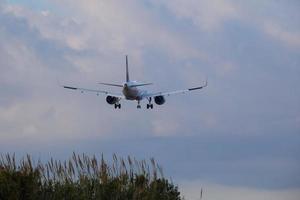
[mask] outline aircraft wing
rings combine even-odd
[[[168,96],[176,94],[183,94],[196,90],[202,89],[207,86],[207,80],[206,83],[204,85],[196,87],[180,90],[172,91],[162,92],[150,93],[146,93],[144,96],[143,94],[143,98],[153,97],[158,96]]]
[[[103,94],[116,97],[119,98],[125,98],[124,95],[120,94],[107,91],[100,90],[90,89],[76,87],[70,86],[62,85],[63,88],[73,90],[77,90],[83,92],[92,92],[98,94],[96,95]]]

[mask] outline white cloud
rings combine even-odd
[[[241,2],[237,1],[237,5],[239,18],[243,24],[256,28],[269,37],[282,43],[287,47],[294,48],[296,47],[299,48],[300,44],[299,14],[294,13],[298,11],[299,6],[298,2],[294,1],[253,1]]]
[[[41,14],[46,17],[49,16],[50,12],[49,10],[43,10],[42,9]]]
[[[165,0],[163,1],[156,1],[157,4],[166,6],[167,8],[179,18],[191,20],[194,24],[196,26],[203,30],[208,31],[212,31],[217,30],[222,27],[224,22],[228,20],[235,19],[237,15],[235,4],[231,3],[230,1],[222,0],[208,0],[210,1],[202,0],[177,0],[169,1]]]
[[[133,0],[125,2],[115,1],[89,1],[87,2],[66,0],[57,2],[57,6],[66,6],[69,10],[70,15],[81,20],[85,24],[81,39],[85,36],[86,40],[83,42],[90,48],[106,55],[117,54],[133,54],[142,55],[141,52],[146,48],[156,48],[174,57],[178,56],[185,57],[200,57],[204,54],[186,43],[181,36],[169,30],[155,18],[153,13],[145,8],[139,1]]]
[[[125,3],[117,1],[78,1],[65,0],[63,1],[55,1],[55,5],[66,13],[62,14],[55,13],[55,9],[37,12],[21,6],[7,4],[3,9],[6,14],[25,20],[33,30],[38,30],[39,34],[47,41],[54,42],[72,49],[59,56],[65,63],[78,70],[77,75],[71,74],[66,75],[65,79],[72,79],[77,81],[96,82],[103,80],[123,79],[124,74],[114,67],[124,64],[121,55],[128,53],[134,60],[133,71],[138,74],[143,74],[143,50],[154,48],[158,51],[163,51],[165,58],[168,54],[171,59],[177,58],[181,59],[192,58],[203,60],[211,65],[217,75],[224,76],[233,73],[238,65],[231,61],[225,61],[217,56],[212,56],[207,53],[202,53],[198,44],[186,43],[183,35],[169,29],[156,18],[153,13],[138,1],[134,0]],[[195,25],[214,30],[223,26],[224,21],[237,18],[237,13],[241,14],[241,6],[233,4],[232,1],[184,1],[176,0],[175,3],[164,1],[158,5],[164,5],[173,10],[178,16],[194,20]],[[47,64],[37,56],[34,48],[21,42],[24,38],[17,40],[7,38],[9,40],[1,44],[9,58],[9,62],[13,67],[4,74],[0,75],[2,80],[7,79],[8,84],[14,81],[9,78],[15,75],[21,80],[28,78],[47,86],[52,78],[56,79],[53,74],[46,77],[42,75],[48,73]],[[182,130],[182,126],[178,126],[179,119],[163,119],[155,117],[152,124],[156,134],[168,135],[175,130]],[[179,75],[190,85],[198,83],[201,73],[201,83],[204,79],[202,72],[197,65],[193,70],[193,66]],[[207,127],[217,126],[218,119],[217,114],[199,117]],[[274,31],[279,35],[292,41],[298,37],[290,37],[281,31]],[[174,123],[173,129],[165,126],[169,123]],[[77,55],[77,51],[85,52]],[[184,125],[191,123],[186,121]],[[193,11],[188,12],[189,8]],[[33,81],[29,83],[34,85]]]
[[[63,10],[65,14],[61,15],[54,10],[37,12],[21,6],[15,5],[6,5],[4,9],[6,13],[11,14],[18,18],[25,19],[33,30],[38,30],[42,37],[48,40],[53,40],[73,50],[80,51],[88,50],[93,52],[98,55],[98,60],[95,62],[99,62],[99,56],[114,57],[111,55],[121,55],[128,54],[140,61],[143,53],[147,49],[155,49],[169,55],[172,59],[176,58],[181,59],[191,58],[206,59],[207,55],[202,51],[188,44],[181,35],[167,29],[152,12],[146,9],[139,1],[133,0],[127,2],[113,1],[76,1],[64,0],[53,2],[59,10]],[[78,64],[80,58],[75,58]]]
[[[263,32],[270,36],[274,39],[284,43],[288,47],[300,47],[300,33],[292,30],[291,26],[293,26],[293,29],[299,30],[299,24],[296,22],[300,21],[295,18],[295,22],[291,24],[291,20],[287,23],[286,19],[294,19],[290,16],[299,17],[293,13],[288,13],[289,10],[281,7],[297,7],[297,5],[291,1],[284,4],[279,1],[275,2],[265,1],[251,1],[225,0],[176,0],[170,1],[164,0],[162,1],[154,1],[158,5],[163,5],[179,19],[186,19],[192,21],[195,26],[205,31],[218,31],[223,28],[226,22],[232,20],[237,20],[246,25],[255,26]],[[282,12],[286,12],[283,15]]]
[[[31,10],[25,7],[17,5],[6,5],[3,9],[4,13],[12,15],[19,19],[25,19],[29,26],[33,30],[37,30],[43,38],[56,41],[62,44],[67,46],[72,49],[77,50],[82,50],[86,48],[85,40],[87,36],[83,34],[85,29],[84,25],[74,18],[70,17],[65,17],[59,16],[54,14],[49,11],[44,11],[39,12]]]
[[[284,29],[277,24],[273,24],[275,23],[273,22],[268,21],[267,23],[266,21],[263,27],[263,28],[266,34],[267,34],[273,38],[278,40],[282,42],[287,46],[300,48],[300,32],[294,32],[287,30]]]
[[[18,32],[20,23],[23,28],[24,28],[19,36],[11,33],[9,28],[4,24],[0,24],[0,29],[4,27],[0,40],[0,67],[1,71],[0,76],[1,89],[0,108],[0,130],[1,138],[0,145],[8,142],[6,141],[18,141],[22,142],[23,139],[29,139],[33,142],[43,139],[48,139],[79,138],[88,136],[93,137],[103,137],[111,132],[111,127],[108,122],[110,118],[99,113],[93,106],[88,106],[80,107],[85,104],[79,100],[79,96],[75,94],[71,97],[66,93],[62,93],[56,82],[56,74],[55,69],[59,69],[60,66],[51,66],[47,59],[43,60],[43,56],[64,61],[60,65],[67,64],[64,55],[54,56],[53,52],[47,51],[47,55],[43,55],[35,45],[31,45],[30,41],[36,36],[34,31],[27,30],[28,27],[23,27],[24,23],[15,18],[24,17],[26,12],[23,8],[14,7],[5,11],[5,15],[9,15],[11,21],[16,23],[15,27]],[[43,48],[49,48],[48,44],[37,39],[35,44],[40,42],[44,44]],[[89,111],[90,118],[82,117],[86,111]],[[94,98],[96,106],[98,98]],[[78,98],[78,101],[71,98]],[[15,14],[19,12],[23,14]],[[103,106],[105,106],[103,99]]]

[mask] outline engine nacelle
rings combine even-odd
[[[155,95],[154,100],[157,105],[161,105],[165,103],[165,99],[164,96],[156,96]]]
[[[117,103],[119,99],[116,97],[111,96],[107,96],[106,99],[106,101],[107,103],[113,105],[111,104],[116,104]]]

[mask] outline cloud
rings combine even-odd
[[[272,37],[273,38],[278,40],[282,42],[287,46],[299,48],[300,46],[300,32],[292,32],[284,29],[278,25],[273,23],[274,22],[265,22],[264,29],[265,33]]]
[[[212,43],[215,39],[204,33],[199,39],[198,30],[190,36],[198,42],[190,42],[183,33],[172,29],[173,23],[169,26],[158,20],[157,11],[150,10],[145,4],[134,1],[125,4],[115,1],[104,2],[97,1],[81,2],[83,1],[55,1],[55,9],[34,10],[23,6],[6,4],[2,6],[2,36],[2,66],[1,81],[8,86],[13,87],[20,91],[27,89],[26,96],[41,95],[46,95],[41,87],[37,89],[36,84],[50,89],[57,76],[80,84],[95,83],[101,80],[124,80],[124,72],[118,68],[124,65],[123,54],[130,53],[131,69],[134,73],[134,77],[151,78],[159,77],[171,89],[185,88],[202,83],[206,74],[210,75],[209,80],[209,90],[201,91],[200,95],[189,98],[181,97],[177,98],[181,106],[180,111],[187,120],[182,120],[178,117],[167,118],[154,115],[150,116],[152,128],[156,134],[168,135],[176,130],[176,135],[188,125],[188,133],[204,128],[216,131],[228,132],[234,128],[235,132],[243,132],[245,126],[249,132],[256,132],[255,126],[262,133],[260,120],[251,120],[251,124],[245,122],[249,117],[237,111],[237,107],[245,113],[251,112],[247,108],[253,106],[239,95],[245,90],[238,86],[245,80],[238,80],[242,75],[252,73],[246,66],[255,66],[262,58],[252,56],[261,53],[259,46],[249,52],[234,48],[240,45],[230,33],[215,29],[213,36],[217,36],[217,43]],[[241,5],[223,1],[204,2],[189,1],[185,3],[178,1],[182,7],[164,2],[158,5],[168,6],[172,9],[179,9],[178,14],[189,14],[179,10],[185,8],[203,9],[210,14],[202,14],[207,16],[215,15],[211,28],[215,26],[224,27],[225,20],[236,18],[236,13],[240,13]],[[262,44],[265,39],[247,32],[246,36],[238,39],[244,42],[250,39],[249,46],[255,40]],[[269,54],[273,58],[261,64],[271,65],[273,60],[278,59],[277,55]],[[189,114],[189,103],[200,105],[194,108],[195,113]],[[236,121],[242,121],[247,125],[237,128]],[[170,99],[167,103],[172,107],[179,106]],[[189,18],[202,13],[198,9],[196,13],[191,12]],[[236,35],[245,35],[246,30],[241,29]],[[213,101],[213,108],[202,108]],[[176,128],[168,128],[165,126],[171,122]],[[253,88],[246,91],[255,97]],[[267,91],[274,91],[270,83]],[[14,97],[17,102],[22,98]],[[175,112],[173,108],[166,112]],[[5,102],[10,102],[6,96]],[[162,90],[158,86],[155,90]],[[267,121],[274,118],[270,116]],[[84,112],[84,107],[79,108]],[[97,84],[90,86],[95,88]],[[154,56],[149,59],[148,55]]]
[[[204,1],[190,0],[186,1],[182,0],[176,0],[174,1],[155,1],[156,4],[165,6],[170,12],[174,13],[177,18],[182,19],[186,19],[192,21],[194,25],[205,31],[213,31],[223,26],[224,22],[237,18],[237,14],[235,5],[229,1],[220,0]]]
[[[257,1],[246,2],[235,0],[223,1],[225,0],[217,0],[209,1],[203,0],[199,1],[195,0],[190,0],[186,1],[182,0],[176,0],[174,1],[155,1],[155,4],[164,7],[179,19],[187,20],[192,22],[194,26],[198,28],[202,31],[213,32],[218,31],[222,31],[228,22],[233,21],[245,23],[249,26],[254,26],[274,39],[283,43],[288,47],[299,47],[299,37],[300,39],[299,31],[299,25],[295,19],[299,18],[300,16],[294,14],[295,10],[290,7],[299,8],[297,3],[292,1],[283,3],[279,1],[275,2]],[[283,11],[285,15],[280,15]],[[294,29],[298,30],[298,31],[291,31]]]
[[[58,56],[62,62],[60,66],[67,62],[72,64],[71,68],[76,69],[91,80],[97,81],[102,78],[97,74],[104,74],[111,71],[111,60],[116,59],[115,56],[123,53],[129,51],[134,62],[132,71],[141,70],[141,68],[135,68],[139,64],[144,65],[141,61],[143,55],[144,47],[148,49],[154,48],[176,57],[184,58],[201,56],[201,52],[188,45],[175,33],[168,30],[159,23],[151,18],[150,13],[141,5],[135,2],[125,6],[115,1],[110,1],[104,4],[98,1],[91,1],[88,3],[83,3],[79,1],[72,2],[72,6],[66,6],[67,16],[56,15],[55,11],[37,11],[16,5],[8,5],[4,7],[4,13],[12,18],[25,21],[29,31],[37,31],[38,36],[40,37],[44,46],[48,46],[45,41],[50,41],[63,48],[68,48]],[[158,128],[158,124],[165,124],[165,121],[158,118],[152,122],[156,134],[164,135],[169,133],[177,128],[167,129],[162,127]],[[108,66],[107,68],[101,67],[97,69],[95,66],[99,66],[99,55],[103,57],[108,57],[107,61],[101,61],[101,66]],[[31,66],[39,66],[43,69],[49,68],[41,63],[34,64],[27,64]],[[112,73],[108,73],[102,77],[111,79],[115,78]],[[67,5],[70,1],[56,2],[57,6]],[[23,54],[16,54],[16,61],[21,59]],[[32,49],[30,55],[35,55],[38,49]],[[78,75],[68,78],[79,79],[83,79],[83,77],[79,78]],[[38,76],[33,80],[37,81],[40,76],[35,73],[31,73]],[[31,44],[24,44],[26,49]],[[47,73],[47,70],[43,70],[43,73]],[[106,56],[102,56],[103,52]],[[15,66],[19,66],[18,62]]]
[[[176,134],[177,130],[178,132],[179,124],[179,120],[174,120],[168,117],[167,119],[163,119],[159,118],[153,121],[152,120],[153,129],[153,133],[157,136],[168,136]]]
[[[267,36],[272,38],[272,39],[281,43],[288,48],[299,48],[299,43],[300,32],[298,20],[294,19],[300,19],[300,15],[296,13],[299,8],[299,3],[296,1],[288,1],[286,2],[282,1],[270,2],[266,1],[262,1],[242,2],[237,1],[240,19],[243,23],[247,23],[250,27],[251,26],[255,27]]]
[[[295,85],[299,85],[299,53],[296,48],[298,31],[298,27],[285,18],[279,20],[277,9],[267,7],[275,4],[270,3],[235,1],[150,1],[99,1],[59,0],[50,2],[53,7],[31,8],[32,5],[2,3],[0,13],[0,131],[1,137],[0,144],[1,152],[12,151],[26,152],[28,149],[37,152],[43,151],[47,156],[50,151],[65,155],[72,149],[94,153],[104,151],[108,154],[115,152],[126,153],[142,157],[153,156],[159,158],[171,176],[180,179],[202,179],[225,187],[233,184],[241,187],[225,188],[228,193],[235,194],[241,189],[243,194],[254,192],[263,196],[254,188],[290,188],[299,186],[298,173],[299,132],[300,94]],[[122,110],[116,110],[105,103],[105,96],[101,96],[64,90],[57,85],[56,78],[71,85],[98,89],[98,81],[124,81],[124,54],[129,54],[131,77],[138,80],[148,80],[156,83],[147,89],[154,91],[184,89],[202,84],[207,75],[209,86],[201,91],[197,91],[186,96],[168,97],[165,105],[149,110],[145,109],[146,101],[142,102],[143,110],[136,110],[136,102],[122,102]],[[276,42],[286,44],[284,49]],[[120,91],[102,87],[101,89]]]
[[[209,199],[213,200],[217,199],[232,200],[239,200],[241,199],[246,200],[254,200],[252,199],[261,200],[283,200],[281,199],[290,200],[298,200],[300,193],[300,188],[292,189],[268,190],[256,189],[244,187],[237,187],[231,186],[221,185],[206,183],[199,181],[186,181],[179,184],[179,188],[181,188],[182,194],[186,199],[192,200],[196,200],[200,199],[200,193],[201,187],[203,190],[203,199]]]
[[[83,34],[84,24],[79,23],[81,22],[73,18],[69,18],[56,15],[48,10],[36,11],[27,8],[23,6],[17,5],[8,5],[3,6],[3,13],[9,15],[13,16],[17,19],[21,19],[25,20],[31,30],[37,30],[42,38],[55,41],[70,48],[74,50],[82,50],[86,48],[85,43],[85,37]]]
[[[62,89],[56,84],[56,79],[61,72],[66,70],[69,65],[65,55],[71,54],[76,50],[65,43],[59,34],[43,34],[49,32],[45,29],[55,29],[54,25],[43,29],[47,23],[39,22],[41,15],[35,13],[22,7],[17,7],[3,6],[0,15],[1,24],[0,43],[0,64],[1,68],[0,79],[1,86],[0,111],[0,123],[1,143],[5,143],[9,141],[20,141],[29,137],[31,140],[38,141],[42,139],[53,139],[75,137],[83,137],[88,135],[91,137],[101,137],[110,132],[110,126],[104,126],[109,119],[105,116],[101,116],[98,111],[91,107],[83,109],[93,111],[89,113],[91,119],[80,117],[83,116],[82,109],[74,109],[74,107],[80,108],[83,104],[75,101],[70,101],[71,97],[62,95]],[[64,49],[64,47],[68,50],[58,50],[58,48]],[[95,104],[99,102],[94,98]],[[100,129],[103,133],[99,134]],[[81,125],[84,123],[87,127]],[[78,78],[73,75],[74,79]],[[85,131],[85,135],[81,134]]]
[[[112,54],[128,54],[132,56],[142,56],[144,48],[155,48],[173,56],[192,57],[201,57],[203,53],[186,44],[184,40],[177,34],[168,30],[164,25],[160,23],[158,19],[153,18],[153,13],[146,8],[141,2],[134,0],[125,3],[117,1],[87,1],[89,2],[63,0],[55,2],[58,7],[64,7],[71,17],[82,22],[79,33],[76,38],[68,38],[68,40],[78,43],[100,53],[108,56]]]

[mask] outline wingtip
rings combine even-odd
[[[208,85],[208,80],[206,76],[205,81],[205,83],[203,87],[209,86]]]

